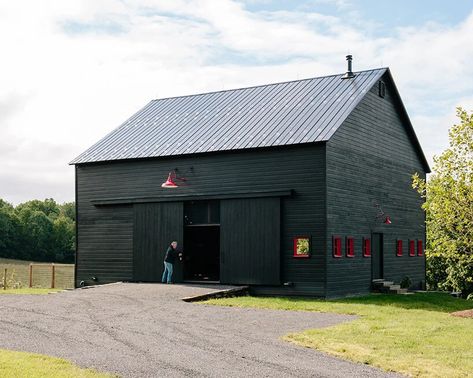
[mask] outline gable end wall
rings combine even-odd
[[[425,179],[425,171],[408,133],[406,125],[396,104],[393,89],[386,80],[386,98],[379,97],[377,82],[370,90],[327,144],[327,272],[327,296],[334,297],[350,294],[369,293],[371,283],[371,258],[362,257],[362,237],[370,237],[373,232],[384,233],[384,278],[398,282],[406,275],[411,279],[413,286],[420,287],[425,279],[425,257],[409,257],[407,244],[409,239],[421,239],[425,242],[424,213],[421,209],[422,201],[418,194],[411,188],[411,177],[416,171]],[[342,236],[343,257],[338,259],[332,257],[332,235]],[[392,225],[386,225],[376,219],[377,211],[373,204],[374,200],[378,202],[385,213],[391,217]],[[349,258],[345,256],[345,236],[355,237],[355,258]],[[403,239],[403,257],[396,257],[396,238]]]

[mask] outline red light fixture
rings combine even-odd
[[[386,216],[385,221],[384,219],[384,224],[392,224],[392,222],[389,216]]]
[[[176,169],[170,172],[169,172],[167,180],[163,183],[161,185],[162,188],[177,188],[186,185],[184,184],[177,185],[176,181],[179,181],[183,183],[187,180],[183,177],[178,177],[176,171],[177,173],[177,167]],[[192,172],[193,168],[191,168]]]
[[[167,180],[160,186],[163,188],[178,188],[178,186],[174,181],[174,180],[176,177],[175,173],[173,172],[169,172]]]

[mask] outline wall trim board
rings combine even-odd
[[[168,195],[157,197],[147,197],[135,198],[131,197],[123,198],[107,198],[92,200],[91,203],[95,206],[101,206],[120,205],[129,204],[146,203],[169,202],[199,200],[222,199],[245,198],[284,197],[292,197],[294,194],[294,190],[288,189],[289,190],[275,191],[261,191],[239,192],[231,192],[216,194],[188,194]]]

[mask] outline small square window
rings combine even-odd
[[[346,240],[346,256],[351,258],[355,257],[354,242],[354,238],[352,237],[347,237]]]
[[[401,257],[403,254],[403,241],[401,240],[397,240],[396,243],[396,256]]]
[[[413,240],[409,240],[409,256],[415,256],[415,241]]]
[[[423,256],[424,252],[423,247],[423,240],[418,240],[417,243],[417,255],[419,256]]]
[[[370,238],[363,238],[363,256],[366,257],[371,257],[371,242]]]
[[[295,237],[293,240],[293,257],[298,258],[309,258],[310,256],[310,238],[306,236],[301,236],[299,237]]]
[[[342,257],[341,238],[340,236],[333,236],[332,242],[333,256],[333,257],[337,258],[341,258]]]

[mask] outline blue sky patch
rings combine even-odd
[[[62,23],[62,28],[65,33],[69,35],[95,34],[104,35],[116,35],[123,34],[127,32],[127,28],[123,24],[113,20],[101,19],[87,22],[72,20],[68,20]]]

